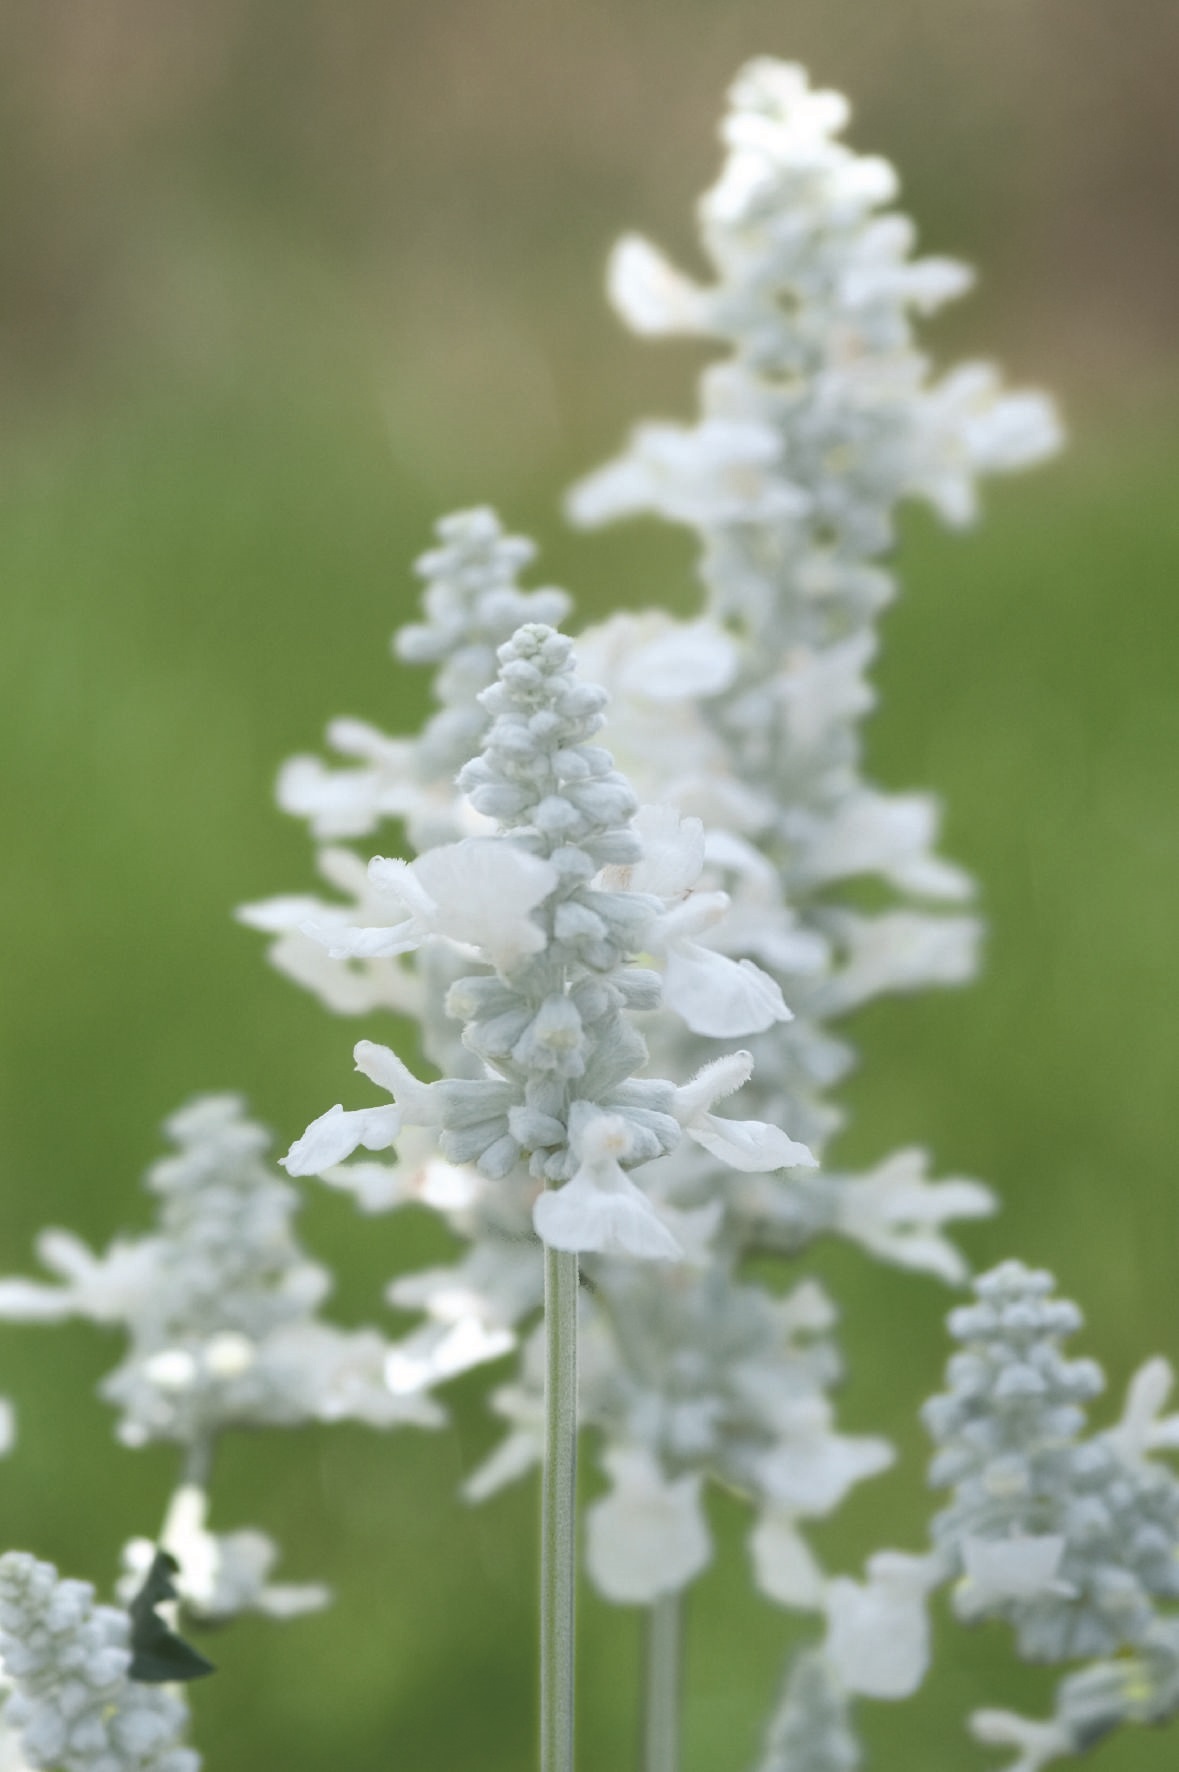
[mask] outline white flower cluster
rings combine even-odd
[[[1086,1404],[1103,1389],[1104,1379],[1094,1361],[1065,1359],[1060,1346],[1082,1323],[1077,1306],[1053,1296],[1053,1277],[1009,1261],[975,1282],[976,1302],[951,1313],[949,1328],[962,1347],[948,1364],[948,1391],[925,1405],[924,1419],[938,1447],[930,1480],[953,1491],[951,1503],[932,1522],[944,1577],[956,1578],[954,1608],[967,1621],[1000,1616],[1014,1628],[1020,1653],[1027,1659],[1056,1662],[1112,1656],[1062,1682],[1052,1723],[1034,1725],[1000,1712],[983,1712],[974,1722],[980,1739],[1021,1748],[1020,1768],[1033,1768],[1065,1752],[1080,1751],[1125,1720],[1158,1721],[1179,1711],[1179,1617],[1159,1613],[1159,1602],[1179,1599],[1179,1479],[1150,1452],[1179,1446],[1179,1417],[1157,1419],[1172,1384],[1171,1368],[1162,1359],[1149,1360],[1132,1381],[1120,1424],[1085,1438]]]
[[[550,1247],[666,1260],[680,1254],[680,1243],[628,1171],[674,1149],[684,1133],[711,1148],[739,1150],[743,1167],[767,1169],[811,1159],[773,1126],[720,1120],[711,1107],[749,1075],[746,1055],[719,1061],[687,1087],[637,1076],[648,1055],[629,1013],[659,1004],[660,978],[633,963],[638,953],[684,941],[680,901],[699,869],[697,833],[674,820],[644,845],[633,825],[638,802],[606,750],[589,742],[602,724],[603,691],[577,678],[570,641],[547,626],[529,623],[500,649],[500,679],[479,698],[492,721],[484,751],[458,777],[475,810],[495,823],[497,834],[438,846],[411,864],[374,859],[369,876],[402,920],[325,936],[341,952],[391,956],[440,941],[488,968],[456,979],[446,996],[446,1012],[463,1027],[463,1045],[480,1059],[484,1075],[421,1084],[386,1047],[360,1042],[357,1065],[395,1097],[395,1106],[346,1112],[338,1105],[311,1125],[285,1159],[291,1173],[319,1173],[340,1164],[358,1148],[387,1149],[405,1125],[434,1128],[444,1158],[505,1185],[502,1208],[512,1218],[512,1198],[529,1207],[536,1232]],[[643,871],[639,885],[612,881],[604,869]],[[723,976],[750,972],[716,957]]]
[[[58,1286],[15,1278],[0,1282],[0,1318],[51,1321],[76,1316],[123,1327],[130,1338],[126,1357],[102,1385],[102,1394],[122,1410],[119,1435],[128,1446],[166,1439],[190,1448],[209,1444],[222,1430],[248,1426],[289,1426],[311,1420],[359,1419],[383,1428],[406,1422],[436,1426],[442,1413],[427,1397],[392,1391],[384,1374],[390,1348],[376,1330],[344,1330],[318,1320],[317,1312],[330,1286],[329,1274],[302,1252],[290,1228],[298,1203],[296,1192],[261,1159],[270,1135],[249,1120],[235,1095],[196,1099],[166,1123],[178,1151],[153,1166],[146,1183],[162,1202],[157,1231],[134,1241],[117,1240],[100,1256],[62,1229],[43,1232],[37,1244],[43,1262],[62,1278]]]
[[[861,1174],[813,1170],[813,1156],[842,1120],[829,1095],[853,1056],[829,1024],[878,994],[962,982],[974,971],[978,924],[958,909],[971,884],[935,853],[939,811],[929,795],[883,793],[861,775],[859,724],[875,702],[867,677],[892,580],[881,565],[901,499],[924,498],[952,523],[972,516],[979,477],[1031,465],[1057,447],[1057,423],[1041,395],[1004,393],[989,366],[966,365],[937,380],[914,343],[912,322],[967,287],[962,266],[912,258],[912,224],[885,209],[897,190],[892,169],[843,146],[844,100],[809,88],[800,69],[763,60],[735,84],[725,169],[701,210],[712,284],[691,283],[641,240],[623,240],[610,268],[616,305],[640,333],[694,333],[730,348],[703,376],[698,424],[641,426],[624,455],[576,488],[570,507],[587,524],[645,510],[690,526],[701,536],[705,613],[687,623],[656,613],[614,617],[578,642],[583,672],[611,692],[610,754],[591,743],[605,697],[572,676],[566,640],[528,621],[515,575],[528,553],[483,512],[446,519],[441,550],[426,558],[427,621],[401,638],[401,656],[439,665],[439,713],[419,741],[388,740],[351,721],[332,728],[333,742],[361,762],[343,775],[301,758],[283,773],[279,798],[323,840],[368,836],[383,818],[401,818],[419,859],[407,864],[330,848],[320,864],[349,902],[283,898],[242,914],[280,937],[274,958],[338,1010],[396,1006],[415,1016],[441,1081],[422,1084],[387,1047],[361,1041],[356,1063],[395,1103],[322,1115],[290,1151],[288,1167],[351,1190],[365,1211],[419,1201],[440,1212],[469,1248],[456,1264],[395,1281],[389,1298],[428,1319],[394,1349],[388,1378],[412,1391],[510,1349],[542,1291],[533,1235],[583,1255],[581,1421],[595,1430],[611,1489],[588,1517],[589,1570],[608,1597],[644,1603],[678,1591],[709,1561],[704,1482],[736,1487],[757,1510],[750,1548],[763,1591],[826,1616],[826,1637],[790,1687],[781,1727],[826,1772],[852,1763],[846,1696],[902,1697],[919,1683],[929,1653],[924,1601],[941,1564],[888,1551],[870,1559],[865,1582],[823,1575],[798,1529],[892,1456],[885,1442],[838,1433],[828,1393],[838,1374],[829,1304],[812,1284],[775,1299],[737,1276],[751,1247],[794,1255],[821,1232],[843,1234],[879,1258],[960,1282],[967,1269],[945,1226],[992,1210],[991,1194],[972,1180],[930,1181],[923,1152],[906,1148]],[[533,1465],[541,1448],[542,1347],[526,1341],[520,1378],[496,1395],[509,1435],[467,1487],[478,1498]],[[756,1071],[753,1123],[714,1111]],[[714,1039],[749,1046],[716,1059]],[[616,1255],[658,1258],[638,1270]]]
[[[199,1756],[181,1743],[189,1719],[186,1704],[175,1688],[131,1681],[130,1618],[125,1611],[94,1603],[94,1590],[87,1582],[59,1579],[55,1568],[22,1551],[0,1556],[0,1653],[13,1690],[3,1709],[5,1727],[14,1731],[26,1766],[52,1772],[198,1772]]]
[[[704,371],[698,424],[640,426],[623,456],[576,487],[570,509],[586,524],[645,510],[692,527],[701,539],[706,613],[687,625],[662,616],[617,618],[586,638],[588,657],[619,703],[614,748],[643,796],[706,818],[711,870],[733,895],[727,952],[753,955],[779,978],[798,1020],[766,1031],[753,1049],[758,1062],[758,1111],[815,1147],[840,1121],[826,1094],[851,1057],[823,1024],[882,992],[961,982],[973,973],[977,924],[942,909],[969,893],[966,877],[934,856],[938,809],[928,796],[884,794],[861,777],[859,724],[875,700],[865,676],[876,647],[874,625],[894,586],[878,560],[892,542],[897,502],[925,497],[953,522],[971,516],[980,474],[1024,467],[1055,449],[1059,433],[1049,405],[1039,394],[1004,394],[987,366],[967,365],[936,381],[913,341],[912,314],[926,314],[968,286],[968,273],[946,260],[912,260],[912,223],[883,209],[896,194],[896,176],[883,160],[857,156],[837,139],[849,112],[839,94],[811,90],[801,68],[762,59],[738,77],[724,128],[729,158],[701,207],[702,238],[716,281],[695,285],[642,239],[624,238],[611,261],[610,290],[624,318],[641,334],[692,333],[727,345],[731,356]],[[989,1196],[975,1184],[927,1185],[911,1152],[849,1188],[841,1177],[798,1194],[763,1187],[728,1203],[735,1236],[781,1242],[836,1228],[882,1257],[959,1280],[965,1267],[938,1225],[989,1209]],[[832,900],[834,888],[873,876],[900,904],[870,913]]]
[[[884,1439],[838,1434],[826,1392],[839,1375],[839,1361],[829,1335],[836,1313],[817,1284],[807,1280],[783,1299],[733,1279],[720,1264],[680,1268],[658,1278],[618,1261],[592,1267],[592,1288],[582,1300],[580,1396],[581,1422],[602,1435],[601,1460],[612,1486],[587,1516],[587,1569],[601,1592],[616,1603],[647,1604],[694,1581],[711,1558],[711,1539],[701,1501],[705,1479],[750,1499],[758,1513],[749,1543],[760,1588],[784,1605],[823,1609],[831,1591],[796,1526],[800,1520],[830,1514],[853,1484],[891,1464],[893,1451]],[[479,1500],[539,1460],[544,1374],[539,1336],[527,1351],[522,1381],[497,1393],[494,1405],[512,1423],[510,1433],[466,1487]]]

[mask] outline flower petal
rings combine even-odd
[[[392,1145],[401,1130],[401,1114],[395,1104],[346,1112],[340,1103],[311,1123],[281,1161],[291,1176],[317,1175],[323,1170],[342,1162],[360,1146],[375,1151],[385,1149]]]

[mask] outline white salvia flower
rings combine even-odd
[[[704,329],[706,312],[704,291],[676,269],[647,241],[638,235],[627,235],[618,241],[612,251],[607,272],[607,288],[614,306],[636,333],[650,335],[691,334]]]
[[[0,1456],[6,1455],[12,1448],[16,1435],[15,1415],[11,1402],[5,1398],[0,1398]]]
[[[1144,1363],[1131,1380],[1121,1421],[1107,1436],[1124,1459],[1131,1463],[1142,1461],[1150,1451],[1179,1448],[1179,1414],[1158,1419],[1174,1386],[1174,1372],[1169,1362],[1159,1355]]]
[[[276,798],[281,809],[306,821],[313,836],[327,842],[367,835],[382,817],[403,816],[412,807],[412,796],[408,789],[412,751],[409,741],[390,739],[366,723],[355,719],[337,719],[327,729],[328,744],[339,754],[359,758],[364,766],[348,770],[329,770],[318,758],[301,756],[288,760],[282,767],[276,787]]]
[[[277,1619],[287,1619],[320,1609],[330,1602],[330,1591],[319,1584],[273,1584],[267,1579],[278,1556],[278,1547],[264,1532],[248,1529],[222,1535],[207,1531],[208,1496],[195,1485],[182,1485],[173,1495],[158,1547],[151,1540],[133,1539],[123,1548],[123,1575],[118,1586],[119,1597],[127,1604],[141,1591],[159,1547],[169,1551],[180,1567],[173,1578],[179,1599],[189,1613],[203,1621],[222,1623],[245,1612],[258,1612]]]
[[[704,1066],[690,1082],[676,1090],[670,1110],[693,1140],[720,1161],[739,1171],[761,1172],[765,1170],[816,1166],[812,1152],[776,1127],[761,1122],[733,1120],[711,1112],[715,1102],[739,1090],[753,1074],[752,1055],[741,1050]]]
[[[603,1114],[586,1119],[574,1143],[581,1162],[571,1178],[558,1190],[539,1195],[532,1214],[538,1235],[549,1247],[590,1253],[629,1255],[652,1260],[675,1260],[681,1252],[679,1243],[662,1222],[642,1191],[631,1180],[619,1162],[634,1152],[631,1129],[620,1116]]]
[[[673,521],[731,523],[769,522],[796,517],[808,506],[805,495],[773,472],[783,452],[780,440],[768,426],[754,422],[715,417],[692,429],[660,424],[641,425],[633,435],[631,455],[585,479],[570,497],[570,512],[576,521],[593,525],[649,509]]]
[[[959,1251],[941,1234],[940,1225],[947,1220],[989,1215],[996,1208],[993,1194],[980,1183],[959,1178],[932,1183],[927,1178],[928,1153],[912,1147],[896,1153],[865,1176],[849,1179],[831,1177],[836,1190],[836,1224],[841,1231],[881,1258],[901,1266],[928,1271],[954,1285],[966,1279],[967,1267]]]
[[[131,1681],[130,1618],[125,1611],[94,1603],[94,1590],[87,1582],[59,1579],[54,1567],[20,1551],[0,1556],[0,1653],[14,1690],[4,1707],[4,1723],[16,1732],[26,1765],[49,1772],[198,1772],[199,1756],[181,1743],[188,1721],[186,1704],[175,1687]]]
[[[401,1114],[396,1106],[345,1111],[341,1104],[336,1104],[311,1124],[280,1161],[291,1176],[318,1175],[339,1165],[358,1148],[378,1151],[390,1148],[401,1130]]]
[[[1038,1772],[1052,1760],[1073,1753],[1073,1741],[1055,1722],[1037,1722],[1003,1710],[985,1709],[974,1712],[970,1718],[970,1730],[975,1739],[986,1745],[1008,1747],[1017,1751],[1017,1758],[1006,1765],[1005,1772]]]
[[[698,818],[683,818],[670,806],[641,807],[632,823],[643,844],[642,859],[629,867],[606,870],[606,882],[661,899],[665,914],[650,929],[647,939],[650,951],[664,960],[663,1003],[678,1015],[692,1032],[719,1038],[736,1037],[762,1032],[777,1022],[793,1019],[777,982],[749,959],[736,961],[692,938],[716,929],[726,918],[731,904],[726,892],[693,892],[705,865],[706,839],[703,823]]]
[[[826,1579],[813,1553],[798,1529],[795,1514],[779,1506],[771,1506],[760,1517],[750,1537],[749,1544],[757,1587],[780,1605],[807,1610],[822,1609],[826,1588]]]
[[[928,1592],[938,1575],[931,1559],[886,1551],[869,1558],[866,1585],[841,1577],[829,1581],[826,1598],[828,1628],[823,1652],[846,1691],[881,1699],[897,1699],[909,1696],[920,1686],[929,1662]]]
[[[840,1014],[884,993],[911,992],[935,986],[952,986],[968,982],[976,974],[982,929],[977,919],[900,910],[868,917],[848,912],[833,912],[827,922],[828,935],[837,939],[842,954],[839,970],[816,991],[816,1006],[826,1015]]]
[[[493,964],[509,967],[526,954],[539,952],[545,943],[544,931],[530,914],[558,884],[558,872],[540,857],[508,847],[492,838],[474,838],[434,848],[410,864],[378,857],[369,863],[369,877],[378,890],[410,911],[409,917],[395,927],[346,929],[304,924],[304,932],[321,941],[334,958],[390,957],[415,950],[428,938],[441,937],[468,948],[484,950]]]
[[[825,1396],[817,1395],[783,1402],[772,1411],[783,1437],[779,1443],[755,1462],[760,1489],[775,1504],[802,1515],[823,1516],[835,1509],[855,1484],[890,1467],[896,1453],[888,1442],[876,1436],[843,1436],[832,1431],[833,1411]]]
[[[364,1014],[380,1007],[420,1017],[425,1007],[421,978],[393,958],[352,958],[345,964],[333,958],[325,945],[329,932],[384,925],[389,912],[388,896],[371,883],[366,865],[352,851],[334,846],[318,851],[317,866],[324,878],[346,897],[337,902],[306,895],[285,895],[238,908],[237,920],[274,937],[266,955],[274,967],[319,997],[329,1009],[338,1014]]]
[[[615,1603],[648,1605],[663,1595],[676,1592],[700,1575],[711,1559],[712,1546],[700,1501],[701,1477],[690,1474],[669,1482],[651,1455],[639,1449],[618,1448],[605,1453],[602,1462],[613,1484],[610,1493],[592,1505],[586,1519],[586,1556],[588,1572],[602,1595]]]

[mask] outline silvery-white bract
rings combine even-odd
[[[52,1566],[22,1551],[0,1556],[0,1652],[12,1691],[2,1711],[5,1729],[12,1731],[25,1766],[52,1772],[198,1772],[200,1756],[182,1744],[188,1718],[186,1702],[175,1687],[139,1683],[128,1678],[130,1620],[126,1611],[94,1603],[94,1590],[87,1582],[60,1579]]]
[[[976,1303],[953,1311],[949,1329],[962,1346],[947,1368],[948,1391],[925,1404],[924,1419],[939,1449],[931,1466],[931,1482],[952,1489],[952,1501],[932,1522],[944,1578],[952,1578],[954,1608],[966,1621],[1000,1617],[1014,1628],[1020,1653],[1033,1661],[1094,1663],[1060,1683],[1052,1722],[1035,1724],[1002,1712],[981,1712],[972,1722],[979,1739],[1020,1749],[1014,1766],[1027,1772],[1062,1754],[1081,1751],[1125,1721],[1159,1722],[1179,1711],[1179,1617],[1160,1612],[1160,1602],[1179,1600],[1179,1479],[1150,1453],[1179,1447],[1179,1417],[1158,1418],[1173,1382],[1169,1365],[1157,1358],[1145,1363],[1130,1385],[1123,1417],[1115,1427],[1086,1437],[1086,1406],[1105,1386],[1095,1362],[1065,1358],[1061,1345],[1082,1323],[1076,1305],[1053,1296],[1053,1276],[1009,1261],[975,1282]]]
[[[471,1164],[485,1180],[504,1183],[502,1209],[510,1220],[528,1207],[536,1233],[552,1248],[670,1260],[682,1251],[673,1231],[629,1173],[674,1149],[684,1136],[755,1171],[813,1162],[809,1153],[771,1125],[725,1119],[711,1110],[750,1074],[747,1054],[716,1060],[686,1086],[640,1075],[648,1056],[633,1013],[659,1005],[661,977],[634,962],[643,952],[663,952],[668,964],[667,994],[684,1017],[707,1022],[714,1012],[728,1032],[733,1000],[748,998],[784,1020],[790,1013],[761,969],[727,959],[693,939],[724,912],[723,898],[694,919],[685,913],[703,860],[696,823],[672,817],[639,834],[636,797],[605,749],[590,742],[602,724],[604,693],[577,677],[570,641],[549,627],[529,623],[499,650],[499,680],[479,697],[491,721],[483,751],[460,771],[459,783],[477,813],[494,822],[494,834],[436,846],[411,863],[374,858],[369,871],[396,919],[387,925],[325,931],[320,938],[339,955],[391,957],[438,942],[485,968],[454,979],[444,1005],[484,1074],[421,1084],[389,1049],[363,1041],[356,1047],[357,1066],[394,1097],[394,1105],[346,1112],[338,1105],[311,1125],[285,1159],[289,1172],[311,1174],[333,1169],[359,1148],[386,1150],[406,1125],[436,1129],[440,1153],[451,1165]]]

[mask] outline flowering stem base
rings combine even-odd
[[[680,1706],[682,1656],[682,1600],[680,1594],[674,1593],[655,1600],[648,1610],[646,1626],[644,1711],[642,1723],[644,1772],[676,1772],[679,1764]]]
[[[577,1318],[579,1276],[577,1254],[545,1248],[546,1381],[545,1386],[545,1445],[542,1494],[540,1676],[541,1772],[572,1772],[574,1761],[574,1659],[576,1567]]]

